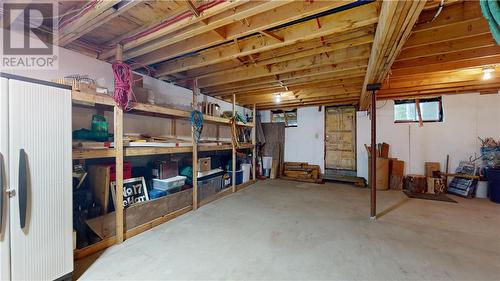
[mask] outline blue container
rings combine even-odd
[[[167,195],[167,192],[162,190],[152,188],[149,192],[149,196],[150,200],[153,199],[159,198]]]
[[[490,201],[497,203],[500,203],[500,169],[491,169],[491,168],[487,170],[487,175],[489,186]]]
[[[236,179],[235,181],[235,185],[239,185],[243,183],[243,170],[239,170],[235,172],[236,176],[235,174]],[[229,174],[231,178],[231,184],[232,182],[232,173],[230,172]]]

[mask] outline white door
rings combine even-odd
[[[0,205],[0,214],[1,218],[0,229],[0,280],[10,280],[10,250],[9,227],[9,221],[8,207],[9,199],[7,194],[5,191],[8,186],[8,127],[8,79],[0,77],[0,155]]]
[[[16,194],[10,201],[11,251],[11,279],[16,280],[53,280],[73,271],[72,235],[72,170],[71,127],[71,94],[70,90],[10,79],[9,84],[9,135],[10,183]],[[26,205],[23,204],[23,195],[26,200]],[[24,218],[25,227],[21,227]]]

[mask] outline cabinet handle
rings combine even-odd
[[[0,152],[0,235],[2,234],[3,226],[3,211],[4,205],[3,207],[4,197],[5,180],[4,177],[4,158],[2,154]]]
[[[18,189],[19,201],[20,228],[24,228],[26,223],[27,199],[28,178],[27,171],[28,167],[27,166],[27,155],[24,149],[20,149],[19,160],[19,179],[18,177],[19,185]]]

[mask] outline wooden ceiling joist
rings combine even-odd
[[[280,74],[278,79],[274,76],[270,76],[226,84],[220,86],[217,91],[207,89],[206,94],[213,95],[217,95],[224,90],[232,90],[243,87],[246,85],[255,85],[255,83],[260,83],[260,85],[267,83],[272,83],[275,85],[280,85],[276,82],[281,81],[286,86],[290,86],[301,83],[303,84],[307,83],[316,82],[319,80],[323,80],[340,79],[359,76],[365,74],[367,62],[367,59],[364,60],[350,61],[334,65],[328,65],[302,70]]]
[[[206,66],[183,72],[182,73],[186,75],[186,79],[191,79],[217,73],[224,71],[231,71],[236,68],[241,66],[256,65],[266,65],[313,55],[365,44],[373,42],[373,27],[367,27],[347,33],[337,34],[330,36],[297,43],[293,45],[275,49],[257,54],[251,54],[241,61],[235,62],[235,60]]]
[[[349,70],[339,71],[338,73],[332,72],[323,73],[318,75],[313,75],[302,77],[300,76],[291,78],[283,81],[284,85],[287,87],[291,87],[295,86],[306,85],[310,83],[322,82],[326,82],[332,80],[340,80],[363,76],[365,75],[366,67],[365,68],[360,68]],[[214,96],[228,95],[227,94],[232,92],[245,93],[249,93],[256,90],[262,90],[267,89],[271,87],[275,87],[280,86],[282,90],[285,90],[285,87],[279,84],[277,80],[273,80],[272,81],[273,77],[266,77],[260,79],[265,79],[270,81],[258,85],[250,84],[244,88],[239,88],[227,89],[229,87],[235,87],[233,83],[221,86],[227,90],[218,90],[206,93],[209,95]],[[333,70],[332,66],[327,66],[328,70]],[[365,66],[366,66],[367,62],[368,61],[364,62]],[[306,72],[310,72],[310,70],[306,70]],[[350,65],[354,62],[349,62]]]
[[[264,1],[252,1],[235,9],[241,9],[246,6],[255,6],[246,12],[237,13],[233,15],[223,17],[219,14],[220,20],[212,24],[212,19],[210,19],[208,25],[201,27],[205,30],[208,26],[216,27],[225,26],[227,41],[253,34],[263,30],[266,30],[303,17],[316,14],[345,4],[345,2],[339,1],[321,1],[307,2],[287,0],[285,1],[277,1],[268,0]],[[151,64],[159,62],[216,45],[225,42],[218,38],[203,36],[202,32],[191,33],[181,36],[169,36],[163,40],[146,44],[137,49],[125,54],[126,58],[132,58],[137,57],[134,60],[144,64]],[[241,22],[245,18],[248,25]],[[278,40],[267,38],[271,41],[276,41]],[[200,36],[192,36],[197,33]]]
[[[340,64],[344,62],[355,60],[368,59],[370,51],[370,46],[366,44],[358,46],[344,49],[329,53],[321,54],[273,64],[264,66],[255,66],[243,67],[235,69],[230,72],[226,72],[205,77],[199,78],[198,83],[201,88],[233,82],[257,78],[289,72],[318,67],[329,64]]]
[[[368,66],[367,72],[363,86],[360,104],[360,109],[366,109],[370,103],[369,96],[366,91],[366,85],[373,83],[378,83],[383,82],[393,63],[409,36],[411,31],[416,23],[421,12],[425,5],[426,1],[421,0],[415,1],[383,1],[378,24]]]
[[[248,35],[243,33],[239,36],[233,36],[229,27],[232,25],[242,25],[239,21],[259,14],[269,10],[277,8],[290,3],[291,0],[275,1],[265,0],[267,1],[251,1],[227,11],[208,18],[201,23],[187,27],[146,42],[141,38],[130,43],[128,50],[124,53],[125,59],[130,59],[138,57],[136,61],[145,64],[152,64],[164,60],[161,56],[165,50],[175,48],[175,46],[169,48],[176,43],[182,43],[179,47],[185,46],[184,40],[190,39],[191,40],[196,39],[198,35],[210,33],[210,31],[224,26],[227,38],[231,40],[238,37]],[[204,42],[200,40],[199,46],[207,47],[226,41],[218,37],[211,37],[211,43]],[[184,51],[180,48],[176,50],[179,52],[175,55],[182,55],[191,51]],[[150,58],[156,55],[160,55],[159,59],[150,60],[145,58]],[[204,37],[200,37],[202,40]]]
[[[358,86],[362,84],[363,80],[361,77],[357,78],[327,80],[322,82],[314,83],[307,83],[287,86],[288,91],[296,91],[310,89],[320,90],[324,88],[328,88],[349,87],[354,85]],[[233,93],[238,97],[250,96],[265,95],[271,95],[278,92],[287,91],[284,87],[274,87],[272,88],[267,88],[259,90],[244,90],[236,92],[229,91],[225,93],[219,93],[215,95],[223,98],[230,98]]]
[[[483,67],[496,66],[496,74],[500,69],[500,48],[494,41],[489,31],[486,20],[482,16],[478,1],[464,1],[464,2],[445,7],[440,15],[435,21],[429,22],[435,12],[431,10],[423,12],[419,18],[419,22],[394,63],[389,77],[385,82],[378,95],[382,98],[409,98],[480,91],[498,92],[500,82],[497,77],[487,80],[483,80]]]
[[[78,18],[75,17],[73,21],[71,17],[67,22],[68,23],[62,22],[62,26],[59,30],[57,41],[56,43],[61,46],[64,46],[68,44],[101,25],[113,17],[113,14],[119,13],[117,9],[112,7],[121,2],[118,0],[110,0],[108,1],[99,1],[85,13]],[[120,13],[138,3],[128,3],[122,8]]]
[[[252,36],[239,41],[239,47],[235,48],[233,43],[227,44],[200,52],[193,55],[173,60],[159,65],[157,72],[157,77],[210,65],[234,59],[238,57],[251,55],[279,48],[289,46],[301,42],[330,35],[336,33],[340,33],[366,26],[372,25],[377,21],[378,17],[377,11],[378,3],[370,3],[356,8],[356,14],[349,10],[336,13],[327,16],[321,17],[321,28],[319,28],[315,20],[311,20],[274,31],[274,33],[284,39],[284,43],[261,35]],[[178,54],[177,50],[166,51],[160,55],[162,59],[168,59],[173,57]],[[194,47],[189,47],[191,52],[199,48],[194,41]],[[330,1],[315,1],[312,3],[324,3]],[[157,59],[150,58],[154,61],[158,61]],[[188,41],[187,46],[192,45]],[[151,61],[148,58],[144,61]]]
[[[143,33],[148,33],[148,34],[131,41],[124,44],[124,50],[129,50],[136,47],[166,35],[188,27],[192,25],[202,26],[206,25],[201,21],[205,21],[209,18],[224,13],[224,16],[228,16],[231,10],[239,6],[249,2],[249,0],[235,0],[233,1],[227,1],[216,5],[206,9],[197,18],[195,15],[183,17],[182,19],[174,21],[170,18],[163,19],[157,22],[152,23],[146,27],[142,27],[128,32],[116,40],[107,43],[107,45],[113,43],[115,44],[127,38]],[[115,53],[114,48],[100,54],[99,59],[106,60],[113,57]],[[147,31],[152,30],[161,24],[165,24],[167,22],[172,22],[154,31],[149,33]],[[124,59],[127,59],[126,55]]]

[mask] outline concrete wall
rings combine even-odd
[[[311,164],[319,165],[324,173],[324,108],[319,112],[317,105],[315,107],[304,107],[298,109],[297,115],[298,127],[285,128],[285,151],[284,160],[287,161],[307,162]],[[271,121],[271,114],[269,110],[264,111],[260,111],[262,123],[267,123]]]
[[[500,140],[500,95],[481,95],[473,93],[458,95],[443,95],[443,101],[444,121],[439,123],[424,123],[424,127],[419,127],[418,124],[394,124],[393,101],[378,101],[377,106],[377,142],[386,142],[390,144],[390,157],[395,157],[405,161],[405,174],[411,173],[424,174],[424,162],[440,162],[443,171],[445,167],[446,155],[450,155],[450,171],[454,171],[461,160],[468,160],[470,156],[475,157],[480,155],[480,142],[477,137],[492,137]],[[324,110],[318,112],[318,107],[307,107],[298,109],[298,128],[286,128],[285,145],[285,161],[305,161],[319,165],[324,172]],[[370,144],[370,120],[365,111],[359,111],[357,115],[357,176],[368,178],[368,163],[367,154],[364,144]],[[260,111],[262,123],[271,122],[270,111]]]
[[[440,162],[443,171],[445,167],[446,155],[450,155],[450,171],[454,171],[461,160],[468,160],[470,156],[474,157],[480,155],[480,142],[477,137],[492,137],[500,140],[500,95],[461,94],[463,95],[443,95],[443,101],[444,121],[439,123],[424,123],[423,127],[419,127],[418,124],[394,124],[393,101],[378,101],[377,106],[377,142],[385,142],[390,144],[390,157],[395,157],[405,161],[405,173],[424,174],[424,162]],[[363,144],[370,144],[370,121],[365,112],[357,112],[357,150],[358,176],[367,178],[368,173],[367,154]]]

